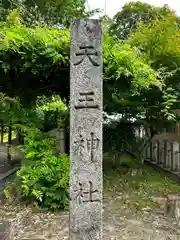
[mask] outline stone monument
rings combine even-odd
[[[70,158],[71,162],[70,169],[70,240],[102,240],[102,154],[102,39],[101,26],[100,21],[91,19],[91,20],[76,19],[72,22],[71,35],[70,86]]]

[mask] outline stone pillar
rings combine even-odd
[[[157,142],[157,164],[160,164],[160,144],[158,139]]]
[[[180,174],[180,145],[179,143],[179,147],[178,158],[177,166],[177,170]]]
[[[167,158],[166,158],[167,160],[166,164],[166,168],[170,169],[171,167],[171,144],[168,140],[167,142]]]
[[[170,166],[171,164],[171,170],[174,171],[175,170],[174,157],[174,142],[172,142],[170,143],[171,151],[171,161]]]
[[[56,140],[57,138],[57,146],[58,144],[57,148],[57,150],[58,148],[60,153],[65,153],[65,130],[62,126],[61,128],[58,128],[57,133]]]
[[[164,140],[164,150],[163,163],[163,167],[166,168],[168,164],[167,163],[167,140]]]
[[[152,160],[153,162],[157,162],[157,146],[156,142],[152,142]]]
[[[80,20],[78,19],[73,21],[71,31],[71,38],[70,83],[70,162],[71,160],[70,174],[70,240],[102,240],[102,154],[102,123],[103,119],[102,110],[103,110],[102,103],[102,39],[101,26],[99,20]]]
[[[179,155],[179,143],[178,142],[174,142],[173,150],[174,154],[174,171],[178,171],[178,167]]]
[[[152,163],[153,159],[153,146],[152,141],[151,139],[150,146],[150,160]]]

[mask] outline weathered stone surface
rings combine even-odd
[[[168,214],[168,216],[176,218],[176,220],[179,220],[180,218],[180,196],[176,195],[168,195],[167,198],[165,206],[165,212],[167,216]]]
[[[71,41],[71,70],[70,93],[70,157],[71,161],[70,178],[70,240],[98,240],[102,239],[102,59],[101,26],[99,20],[74,20],[72,24]]]

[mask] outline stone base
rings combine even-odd
[[[180,220],[180,196],[176,195],[168,195],[167,198],[165,206],[165,214],[171,217],[176,218],[176,220]]]

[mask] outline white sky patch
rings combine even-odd
[[[121,7],[127,3],[132,1],[135,2],[137,1],[135,0],[114,0],[87,0],[87,9],[90,10],[97,8],[99,8],[103,10],[102,12],[104,16],[105,11],[105,1],[106,3],[106,14],[112,17],[119,11],[120,11]],[[148,3],[155,6],[163,6],[164,4],[168,4],[170,8],[176,11],[179,16],[180,14],[180,1],[178,0],[145,0],[141,2],[143,2]]]

